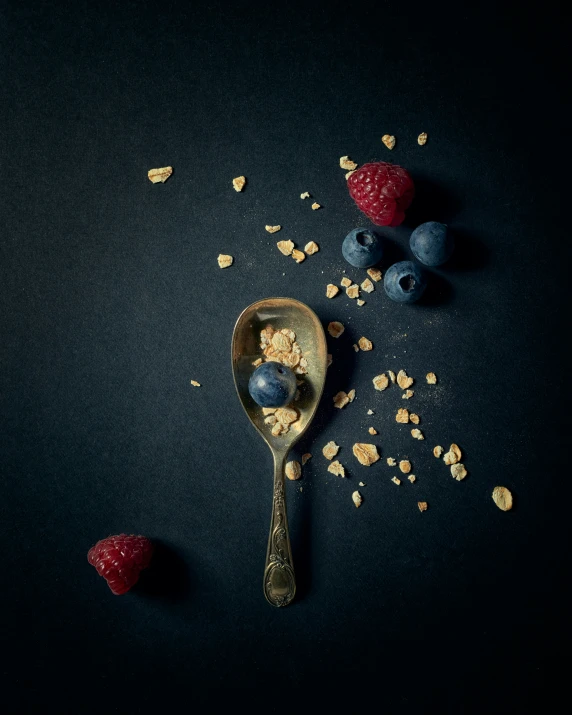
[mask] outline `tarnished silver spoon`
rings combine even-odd
[[[271,450],[274,458],[274,482],[271,520],[263,583],[265,597],[271,605],[279,607],[288,605],[295,596],[296,586],[288,527],[284,487],[285,467],[289,451],[307,429],[315,413],[323,391],[327,366],[327,348],[324,330],[318,318],[310,308],[299,301],[289,298],[270,298],[253,303],[240,314],[234,329],[232,339],[232,365],[234,381],[239,398],[250,420]],[[248,382],[254,370],[253,362],[262,355],[260,345],[260,333],[269,323],[277,330],[287,328],[293,331],[307,361],[307,373],[303,376],[300,398],[293,404],[300,416],[285,435],[273,436],[268,425],[264,423],[264,416],[262,410],[251,397],[248,390]]]

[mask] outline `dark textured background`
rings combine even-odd
[[[0,322],[4,615],[8,617],[3,696],[10,712],[46,710],[142,712],[179,689],[192,707],[216,688],[312,688],[324,701],[345,687],[378,689],[378,704],[420,712],[525,711],[544,688],[560,620],[566,522],[552,515],[567,478],[558,448],[565,434],[563,376],[557,350],[569,320],[559,306],[569,239],[561,221],[565,129],[562,21],[548,4],[535,16],[460,3],[455,10],[387,3],[341,5],[277,3],[93,3],[1,2],[1,165]],[[342,320],[347,332],[331,345],[334,358],[319,415],[295,452],[313,452],[301,482],[286,484],[299,596],[289,609],[274,610],[264,602],[261,579],[270,513],[271,454],[244,417],[234,391],[230,367],[230,334],[240,310],[258,298],[286,294],[308,303],[324,321]],[[385,267],[408,253],[407,235],[420,220],[446,220],[458,234],[458,251],[451,265],[434,271],[431,290],[421,304],[406,307],[389,302],[379,283],[361,310],[344,295],[326,301],[325,283],[365,276],[343,264],[340,240],[354,226],[368,224],[349,198],[338,159],[347,153],[359,163],[384,158],[409,168],[419,191],[404,227],[388,231]],[[128,596],[114,597],[86,561],[87,549],[100,538],[116,532],[143,533],[159,543],[155,566]],[[376,393],[370,379],[379,372],[403,368],[418,380],[410,407],[421,414],[426,442],[416,442],[392,416],[404,404],[397,389]],[[470,476],[458,484],[429,451],[458,441]],[[367,426],[376,425],[383,461],[366,470],[350,454],[354,441],[367,441]],[[313,238],[322,250],[300,266],[276,251],[275,240],[290,238],[301,246]],[[384,457],[410,456],[418,482],[395,487]],[[321,448],[330,438],[339,442],[348,480],[328,475]],[[498,511],[489,495],[497,483],[512,489],[516,504],[511,514]],[[334,415],[331,396],[354,386],[357,401]],[[149,183],[147,169],[171,164],[175,172],[164,186]],[[350,345],[363,334],[374,342],[374,352],[355,355]],[[235,266],[222,272],[215,261],[219,252],[235,255]],[[237,195],[229,182],[240,173],[249,177],[246,191]],[[307,189],[324,208],[315,212],[298,195]],[[395,134],[398,144],[391,154],[379,141],[383,133]],[[357,511],[350,498],[361,479],[364,505]],[[266,223],[284,225],[278,237],[263,231]],[[431,369],[440,377],[433,389],[422,378]],[[424,149],[415,140],[421,130],[430,134]],[[419,498],[430,502],[426,514],[416,510]]]

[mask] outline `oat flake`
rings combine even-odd
[[[337,321],[333,321],[329,323],[329,324],[327,329],[330,335],[334,338],[339,338],[345,329],[342,323]]]
[[[493,500],[499,509],[503,511],[507,511],[512,509],[513,503],[513,498],[510,490],[504,487],[496,486],[493,491],[492,496]]]
[[[244,187],[246,182],[246,178],[244,176],[240,176],[233,179],[232,182],[234,189],[238,192],[242,191]]]
[[[352,449],[354,455],[362,465],[369,466],[378,461],[380,457],[378,453],[375,445],[364,443],[355,443]]]
[[[339,290],[339,289],[336,285],[332,284],[328,284],[326,288],[326,297],[330,299],[334,297],[338,294]]]
[[[334,460],[336,461],[330,463],[328,467],[328,472],[341,477],[345,477],[345,470],[342,464],[338,460]]]
[[[359,491],[354,491],[352,494],[352,499],[356,507],[360,507],[363,501],[363,499]]]
[[[374,377],[372,381],[375,389],[379,391],[383,391],[387,388],[389,384],[389,380],[385,374],[381,374]]]

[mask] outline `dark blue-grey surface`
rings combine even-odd
[[[9,712],[174,712],[174,692],[190,710],[214,688],[255,688],[244,701],[272,707],[302,686],[327,701],[347,686],[360,693],[374,686],[379,707],[392,712],[525,712],[538,691],[556,692],[549,682],[556,637],[565,639],[563,578],[568,519],[555,513],[566,501],[569,479],[561,448],[566,434],[563,345],[569,322],[561,299],[569,250],[568,223],[564,221],[568,134],[563,99],[564,22],[548,3],[540,13],[458,4],[456,9],[389,3],[355,5],[218,2],[33,3],[12,1],[0,4],[1,158],[0,319],[3,616],[7,619],[1,694]],[[298,588],[297,602],[286,610],[274,610],[264,601],[261,582],[270,512],[272,467],[270,452],[247,420],[236,397],[231,375],[230,340],[234,322],[245,305],[272,295],[288,295],[308,303],[325,322],[340,320],[347,330],[338,340],[328,339],[333,357],[320,412],[295,454],[313,453],[300,482],[286,484]],[[418,190],[404,226],[384,231],[386,249],[381,269],[408,257],[409,231],[427,219],[447,222],[458,238],[454,259],[434,271],[425,297],[413,306],[387,300],[380,282],[361,309],[343,293],[330,301],[325,296],[326,283],[365,279],[365,271],[348,269],[340,250],[344,235],[365,221],[347,192],[339,157],[349,154],[354,161],[391,160],[409,169]],[[85,557],[99,538],[122,531],[146,534],[161,544],[155,565],[129,595],[114,598]],[[459,484],[431,454],[433,445],[459,443],[470,476]],[[370,380],[381,372],[403,368],[417,380],[409,403],[396,387],[376,393]],[[319,243],[320,251],[299,265],[275,249],[277,239]],[[383,459],[371,468],[361,467],[350,452],[355,441],[376,441]],[[345,481],[328,473],[320,449],[333,438],[349,474]],[[411,458],[417,483],[392,484],[388,456]],[[393,416],[404,405],[420,414],[425,441],[419,443]],[[498,483],[512,489],[516,508],[502,514],[489,497]],[[175,171],[165,185],[148,182],[147,170],[170,164]],[[333,394],[355,387],[357,399],[341,411],[333,409]],[[374,343],[374,351],[355,353],[351,346],[363,335]],[[230,180],[243,173],[249,181],[243,194],[234,192]],[[298,197],[306,190],[323,206],[317,212]],[[358,511],[350,499],[360,480],[364,503]],[[235,256],[232,268],[218,269],[219,252]],[[380,141],[386,132],[398,137],[392,153]],[[282,224],[281,234],[268,235],[265,224]],[[433,388],[423,378],[429,370],[439,375]],[[429,133],[426,147],[416,144],[421,131]],[[275,692],[260,703],[265,686]],[[417,500],[430,503],[420,515]]]

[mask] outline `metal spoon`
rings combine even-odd
[[[250,420],[272,451],[274,460],[274,483],[272,513],[263,584],[265,597],[271,605],[279,607],[287,605],[293,600],[296,588],[287,520],[284,486],[284,472],[288,454],[291,448],[307,429],[315,413],[323,391],[327,366],[327,350],[325,334],[319,319],[307,305],[290,298],[270,298],[253,303],[241,313],[234,328],[232,340],[232,365],[235,384],[239,398]],[[254,369],[253,362],[262,356],[260,345],[260,333],[269,323],[277,330],[288,328],[295,332],[297,341],[308,364],[308,373],[304,375],[299,398],[293,405],[301,415],[285,435],[273,436],[269,425],[265,424],[262,410],[251,397],[248,390],[249,379]]]

